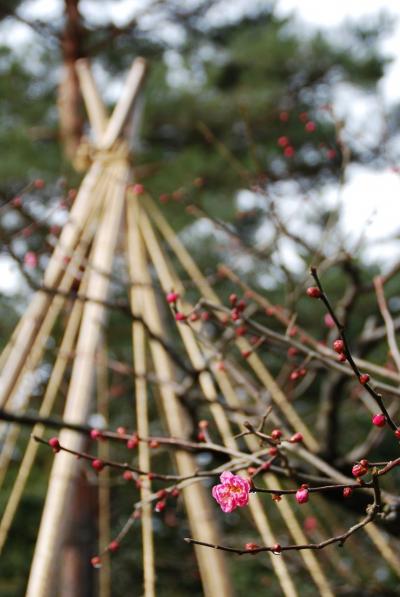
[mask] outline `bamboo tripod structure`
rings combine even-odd
[[[129,123],[145,74],[145,62],[138,58],[132,66],[120,99],[109,119],[86,61],[79,61],[77,66],[81,87],[93,133],[93,162],[83,181],[70,214],[44,276],[44,288],[68,292],[80,267],[83,272],[79,292],[90,300],[75,301],[66,322],[64,335],[46,390],[40,411],[43,417],[51,413],[72,352],[74,357],[64,412],[65,421],[85,424],[93,408],[95,386],[104,409],[107,382],[101,370],[96,378],[96,362],[106,362],[103,345],[103,332],[114,257],[121,237],[130,279],[130,303],[132,314],[137,317],[132,325],[133,363],[137,430],[140,437],[149,437],[149,390],[146,375],[152,368],[160,382],[158,389],[163,418],[168,434],[174,437],[186,438],[190,431],[190,423],[174,389],[175,372],[171,359],[165,348],[154,336],[163,337],[163,325],[150,271],[154,271],[165,294],[173,288],[181,294],[185,310],[193,307],[185,298],[185,289],[163,249],[163,243],[167,244],[202,296],[218,304],[218,297],[150,197],[136,194],[128,189],[133,177],[129,156]],[[63,296],[40,290],[34,297],[3,354],[0,382],[0,406],[15,406],[17,397],[20,411],[28,405],[29,389],[24,388],[24,381],[40,364],[47,340],[67,301]],[[54,459],[27,591],[27,597],[52,597],[57,594],[55,581],[68,520],[68,507],[82,464],[63,451]],[[199,383],[202,394],[210,403],[210,412],[223,444],[240,454],[232,424],[217,399],[221,393],[230,407],[240,406],[233,377],[215,367],[211,372],[203,370],[207,361],[217,364],[212,348],[200,343],[195,326],[176,324],[188,359],[196,370],[200,370]],[[218,543],[218,530],[214,521],[211,501],[201,483],[185,483],[183,496],[192,535],[208,543]],[[247,361],[258,379],[269,392],[274,406],[288,426],[302,433],[309,451],[316,451],[319,443],[300,418],[259,357],[254,352]],[[206,597],[229,597],[234,594],[222,552],[197,547],[195,551]],[[152,508],[148,500],[152,493],[151,481],[145,478],[141,487],[144,596],[156,596],[156,548],[153,535]],[[0,551],[6,540],[37,452],[37,444],[30,440],[0,523]],[[266,546],[276,542],[271,523],[259,497],[252,494],[249,508],[254,525]],[[334,594],[324,570],[313,552],[301,550],[300,555],[319,594],[328,597]],[[268,554],[284,596],[295,597],[298,591],[289,572],[284,558]],[[287,501],[278,506],[288,533],[296,543],[308,542],[296,514]],[[180,476],[192,476],[198,468],[191,454],[179,450],[174,459]],[[83,451],[85,438],[70,430],[62,430],[59,443],[77,451]],[[140,441],[138,463],[142,470],[151,470],[151,457],[148,444]],[[108,536],[107,507],[109,496],[104,492],[99,494],[103,510],[102,537]],[[381,553],[385,552],[379,530],[371,525],[368,530]],[[279,480],[270,473],[263,478],[267,487],[279,489]],[[397,556],[386,546],[386,559],[392,566],[400,568]],[[259,445],[254,437],[246,436],[245,442],[256,453]],[[7,452],[0,466],[0,482],[7,469]],[[18,429],[14,425],[8,444],[9,449],[16,440]],[[247,340],[240,338],[236,341],[241,350],[248,348]],[[102,597],[110,594],[105,581],[101,585]],[[35,435],[43,434],[44,426],[36,425]]]

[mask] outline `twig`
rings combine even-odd
[[[332,318],[338,330],[340,337],[344,344],[344,353],[350,365],[358,380],[360,380],[361,372],[354,360],[351,353],[344,326],[339,321],[333,308],[330,303],[329,299],[327,297],[319,279],[316,268],[312,266],[311,273],[321,293],[319,298],[321,299]],[[383,402],[382,395],[378,394],[372,387],[369,382],[363,384],[363,386],[375,401],[383,413],[390,427],[395,431],[397,430],[397,426],[394,422],[386,408]]]

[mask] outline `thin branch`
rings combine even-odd
[[[319,279],[316,268],[312,266],[311,273],[321,293],[319,298],[324,304],[332,318],[338,330],[340,337],[344,344],[344,353],[350,365],[358,380],[359,380],[362,374],[354,360],[351,353],[344,326],[339,321],[333,308],[330,303],[329,299],[327,297]],[[379,394],[374,390],[369,382],[368,382],[363,384],[363,385],[366,390],[375,401],[385,416],[387,422],[394,432],[397,430],[397,426],[392,419],[383,402],[382,395]]]

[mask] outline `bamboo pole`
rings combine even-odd
[[[63,378],[77,334],[83,308],[83,303],[78,301],[74,305],[71,312],[57,358],[52,371],[39,412],[39,416],[44,417],[49,416],[52,410],[60,384]],[[39,446],[37,442],[31,439],[19,468],[18,473],[6,505],[0,524],[0,554],[6,541],[9,530],[17,510]],[[37,424],[33,429],[32,434],[40,437],[43,435],[45,428],[42,424]]]
[[[142,286],[144,282],[141,274],[146,268],[146,264],[143,244],[138,227],[138,219],[139,208],[137,196],[132,196],[127,203],[127,238],[128,262],[130,273],[131,290],[130,297],[132,312],[135,316],[143,317],[144,311]],[[146,336],[143,324],[139,321],[134,321],[132,327],[133,355],[133,362],[135,381],[136,421],[139,437],[149,437],[148,404],[148,394],[145,376],[147,371],[146,354]],[[147,477],[141,479],[142,525],[143,564],[144,580],[144,597],[155,597],[155,580],[154,543],[153,534],[151,494],[151,482]],[[139,442],[139,468],[143,470],[151,470],[150,448],[147,442]]]
[[[54,594],[55,575],[62,542],[73,483],[79,471],[79,463],[68,454],[60,453],[55,459],[50,478],[48,491],[32,565],[26,597],[49,597]],[[96,301],[105,301],[110,281],[107,276],[111,271],[113,256],[120,227],[123,204],[129,169],[123,156],[120,163],[114,162],[108,166],[109,173],[115,176],[114,189],[104,203],[104,213],[99,225],[93,248],[92,268],[89,273],[87,294]],[[64,418],[72,422],[84,423],[88,416],[93,385],[93,369],[101,328],[105,313],[105,306],[97,302],[90,301],[84,304],[81,326],[77,346],[77,356],[74,361],[64,414]],[[60,442],[77,451],[82,449],[84,439],[78,434],[69,430],[63,430],[60,435]]]
[[[15,448],[21,429],[17,424],[11,423],[3,423],[3,429],[2,446],[0,454],[0,488],[4,481],[9,465],[14,453]]]
[[[146,62],[143,58],[138,58],[134,60],[120,98],[109,121],[105,132],[98,145],[100,149],[110,149],[122,132],[122,130],[132,110],[132,107],[138,96],[142,86],[146,72],[147,67]]]
[[[15,343],[18,335],[21,324],[22,318],[20,318],[12,333],[12,334],[7,343],[3,348],[3,349],[0,355],[0,370],[3,369],[4,365],[7,360],[10,353],[11,349]]]
[[[102,474],[101,482],[98,488],[98,508],[99,512],[98,517],[99,553],[111,542],[110,522],[110,507],[111,503],[110,496],[110,472],[107,467]],[[97,408],[107,425],[109,419],[108,398],[108,381],[107,358],[107,350],[103,339],[99,347],[96,371],[97,375]],[[109,552],[102,557],[102,564],[99,571],[99,597],[111,597],[111,562]],[[109,442],[100,442],[98,444],[98,457],[103,460],[108,460],[110,456],[110,449]]]
[[[400,577],[400,558],[398,554],[393,550],[388,541],[384,536],[380,529],[379,530],[375,523],[372,523],[365,526],[364,529],[378,550],[397,576]]]
[[[79,80],[81,92],[84,100],[87,113],[92,130],[94,134],[95,142],[99,141],[106,130],[108,119],[107,113],[103,102],[101,98],[91,70],[89,61],[83,58],[76,61],[75,65]]]

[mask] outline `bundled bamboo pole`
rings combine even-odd
[[[152,340],[150,346],[154,365],[158,378],[169,383],[161,383],[159,389],[168,430],[171,435],[177,437],[186,437],[190,427],[188,419],[178,400],[172,385],[173,377],[173,372],[169,356],[162,345]],[[211,553],[211,550],[195,549],[203,585],[205,597],[229,597],[233,592],[225,566],[225,560],[220,552]],[[183,495],[186,509],[192,531],[206,540],[215,543],[217,539],[217,535],[209,502],[202,486],[194,484],[184,488]],[[162,323],[147,267],[140,271],[140,279],[146,283],[143,287],[144,305],[144,315],[146,323],[153,332],[158,335],[162,335]],[[176,464],[180,475],[185,476],[193,475],[197,467],[193,457],[189,454],[181,451],[176,453]]]
[[[97,88],[88,60],[83,58],[76,61],[75,65],[79,80],[81,92],[84,100],[87,113],[93,134],[95,143],[101,139],[107,127],[108,118],[106,110]]]
[[[75,343],[83,308],[83,302],[77,301],[74,305],[71,312],[63,338],[44,396],[39,412],[39,416],[44,417],[49,416],[51,412],[70,357],[71,352]],[[18,473],[9,497],[2,517],[0,523],[0,554],[6,541],[9,529],[11,525],[23,494],[24,489],[33,465],[39,444],[31,438],[18,471]],[[37,424],[33,429],[32,433],[37,436],[41,437],[45,431],[45,427],[41,424]]]
[[[127,209],[127,253],[130,276],[131,288],[130,298],[132,313],[138,317],[144,317],[144,300],[143,285],[145,281],[141,274],[146,269],[146,264],[143,244],[138,227],[139,213],[138,196],[128,198]],[[148,402],[148,394],[145,376],[147,371],[146,352],[146,334],[142,321],[134,321],[132,327],[133,357],[133,364],[135,381],[136,420],[139,437],[149,437]],[[143,503],[141,516],[142,524],[143,564],[144,584],[144,597],[155,597],[155,571],[152,514],[152,505],[150,500],[151,490],[151,481],[145,476],[141,481],[140,495]],[[151,471],[150,449],[147,442],[139,442],[139,469]]]
[[[98,229],[94,244],[92,260],[92,268],[89,273],[87,293],[95,302],[88,301],[84,306],[77,348],[77,355],[74,362],[64,415],[65,420],[78,423],[85,422],[89,413],[93,383],[93,369],[101,328],[105,313],[105,306],[99,303],[105,300],[108,292],[109,280],[114,252],[120,227],[126,185],[128,180],[129,168],[125,158],[118,162],[114,162],[109,167],[110,174],[115,176],[114,187],[104,203],[104,213]],[[79,463],[63,452],[55,458],[51,474],[47,496],[36,547],[26,597],[49,597],[54,594],[54,584],[57,559],[60,555],[66,520],[67,507],[69,503],[74,480],[79,472]],[[77,433],[64,429],[60,435],[60,442],[77,451],[82,449],[84,439]]]
[[[98,531],[99,551],[103,549],[110,544],[111,537],[110,488],[110,471],[106,468],[102,474],[102,478],[98,488]],[[109,418],[108,397],[108,380],[107,357],[107,349],[104,340],[101,340],[98,354],[96,370],[97,378],[97,407],[98,413],[102,416],[106,426]],[[111,563],[109,553],[102,559],[102,563],[99,573],[99,597],[111,597]],[[110,456],[110,449],[109,442],[98,442],[98,457],[103,460],[108,460]]]
[[[138,97],[146,74],[147,66],[145,59],[139,57],[135,59],[130,70],[120,98],[108,123],[104,134],[98,144],[99,148],[105,150],[109,150],[121,134],[126,123],[133,110],[135,102]]]

